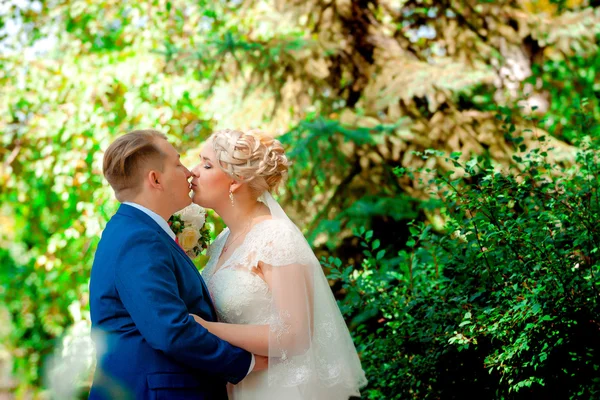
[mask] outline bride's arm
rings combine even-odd
[[[226,341],[233,345],[241,348],[256,355],[269,356],[269,325],[252,325],[232,324],[206,321],[199,317],[192,314],[195,320],[208,330],[208,331],[221,339]]]
[[[278,348],[284,349],[290,355],[304,352],[310,345],[310,338],[312,331],[312,277],[307,271],[304,265],[296,264],[279,267],[273,267],[260,262],[258,268],[268,286],[273,296],[274,305],[278,311],[279,326],[272,329],[270,325],[256,325],[232,324],[206,321],[197,316],[193,315],[195,320],[216,336],[234,345],[257,355],[269,356],[269,338],[275,336],[278,341]]]
[[[221,339],[226,341],[233,345],[241,348],[256,355],[269,356],[269,325],[230,324],[226,323],[206,321],[196,315],[192,314],[195,320],[210,332]],[[271,281],[270,283],[271,274],[267,272],[263,263],[258,262],[258,274],[267,284],[271,290]]]

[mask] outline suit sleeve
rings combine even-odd
[[[141,334],[151,347],[164,353],[175,360],[192,368],[201,370],[211,374],[220,376],[230,382],[236,384],[246,376],[251,363],[251,354],[224,341],[213,335],[190,317],[187,307],[178,294],[178,287],[168,246],[156,238],[136,238],[124,244],[122,253],[115,271],[115,285],[120,298]]]

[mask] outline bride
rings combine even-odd
[[[215,335],[254,354],[270,357],[268,370],[250,373],[241,383],[228,387],[229,397],[236,400],[267,399],[305,400],[310,399],[346,400],[351,396],[359,396],[359,388],[367,383],[350,335],[318,261],[299,229],[294,225],[271,195],[287,175],[289,163],[279,141],[257,131],[242,132],[227,129],[213,133],[200,153],[201,162],[192,171],[193,201],[203,207],[214,209],[228,226],[208,248],[209,261],[202,273],[211,294],[220,322],[208,322],[194,315],[196,320]]]

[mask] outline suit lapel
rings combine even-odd
[[[205,296],[211,308],[215,322],[217,318],[216,311],[212,302],[212,298],[204,280],[195,265],[187,254],[183,250],[163,229],[159,227],[159,230],[167,237],[167,241],[179,254],[185,261],[184,261],[189,267],[193,269],[199,280],[203,288]]]
[[[128,205],[122,204],[116,213],[119,214],[134,218],[136,220],[156,230],[175,250],[189,267],[193,269],[199,280],[204,291],[204,296],[209,304],[215,321],[217,320],[217,315],[208,289],[203,279],[198,270],[189,257],[177,243],[157,223],[148,215],[142,211]]]

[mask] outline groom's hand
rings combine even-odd
[[[254,372],[264,370],[268,368],[268,357],[256,355],[254,355],[255,359],[255,363],[254,368],[252,372]]]

